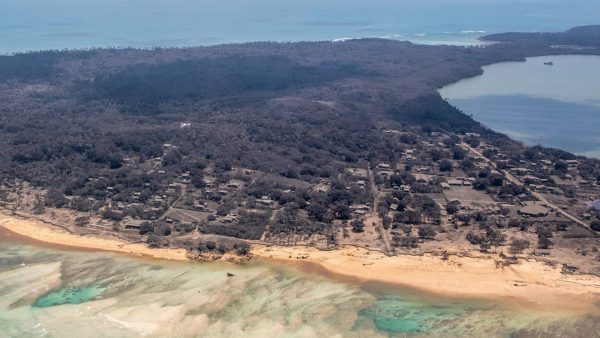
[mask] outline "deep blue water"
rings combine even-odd
[[[530,58],[525,62],[514,62],[502,63],[484,67],[484,74],[470,79],[465,79],[441,89],[441,94],[468,115],[472,115],[474,119],[495,130],[506,134],[529,145],[541,144],[545,146],[560,148],[578,154],[600,158],[600,56],[547,56],[543,57]],[[555,66],[543,65],[551,60]]]
[[[323,40],[352,37],[385,37],[427,43],[449,43],[474,44],[478,36],[487,33],[510,31],[557,31],[575,26],[600,22],[600,1],[594,0],[355,0],[81,0],[1,0],[0,5],[0,53],[30,50],[118,46],[138,47],[208,45],[223,43],[274,40],[278,41]]]
[[[575,103],[569,103],[551,99],[520,95],[495,96],[491,95],[468,99],[462,99],[452,100],[452,103],[459,107],[467,114],[472,115],[479,121],[485,121],[485,124],[516,139],[531,145],[539,144],[561,148],[577,153],[596,157],[600,157],[600,107]]]

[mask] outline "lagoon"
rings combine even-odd
[[[565,150],[581,155],[600,158],[600,80],[600,56],[585,56],[565,55],[528,58],[526,62],[509,62],[485,66],[483,75],[463,80],[440,89],[440,94],[465,113],[494,130],[530,145],[540,144]],[[544,64],[550,62],[554,65]]]

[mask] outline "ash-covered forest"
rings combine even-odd
[[[166,243],[160,238],[194,232],[255,240],[317,234],[336,242],[334,221],[344,220],[358,234],[366,225],[355,216],[354,205],[378,206],[374,185],[402,186],[414,184],[416,191],[429,192],[438,189],[416,184],[408,166],[393,174],[393,181],[369,180],[370,172],[380,163],[395,163],[428,135],[471,135],[473,144],[484,141],[507,152],[516,161],[537,155],[555,161],[574,160],[576,156],[558,150],[538,149],[540,155],[532,154],[522,145],[477,123],[440,97],[436,89],[460,79],[480,74],[483,65],[504,61],[518,61],[530,56],[572,53],[600,54],[597,26],[545,34],[503,34],[486,37],[498,43],[481,47],[425,46],[399,41],[364,39],[340,42],[252,43],[206,47],[141,50],[131,49],[110,49],[33,52],[0,57],[0,183],[4,205],[16,212],[24,209],[39,215],[68,209],[79,226],[105,224],[105,230],[119,232],[128,226],[153,246]],[[423,149],[423,161],[444,171],[450,161],[466,160],[464,150],[456,148],[457,139],[452,138],[444,147]],[[401,199],[417,223],[425,217],[435,218],[439,208],[424,197],[411,197],[396,193],[388,199],[387,209]],[[600,165],[595,161],[582,158],[582,169],[586,177],[600,177]],[[350,185],[347,172],[360,169],[367,172],[365,178]],[[181,222],[169,213],[176,209],[182,210]],[[484,175],[481,184],[501,184]],[[401,131],[399,137],[391,140],[388,131]],[[396,223],[407,223],[407,214]]]

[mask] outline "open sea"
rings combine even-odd
[[[1,0],[0,5],[0,54],[31,50],[100,47],[177,47],[255,41],[331,40],[344,38],[379,37],[433,44],[478,44],[477,38],[483,34],[511,31],[560,31],[579,25],[600,23],[600,1],[596,0],[290,0],[14,0]]]

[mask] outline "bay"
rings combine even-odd
[[[600,80],[600,56],[589,56],[562,55],[528,58],[526,62],[507,62],[484,67],[483,75],[463,80],[440,89],[441,95],[474,119],[495,130],[530,145],[540,144],[569,151],[577,154],[600,158]]]

